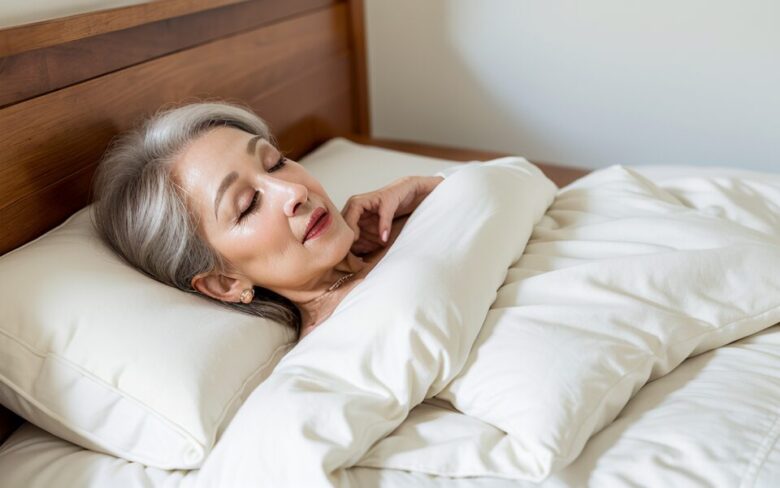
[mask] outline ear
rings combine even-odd
[[[229,276],[215,272],[208,272],[199,274],[192,278],[191,283],[194,289],[203,294],[221,301],[230,302],[239,302],[242,291],[253,286],[251,282],[242,278],[234,277]]]

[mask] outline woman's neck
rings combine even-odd
[[[393,221],[387,245],[363,257],[359,257],[349,252],[345,258],[333,268],[332,273],[323,283],[314,297],[301,302],[295,302],[302,314],[302,325],[300,339],[312,330],[329,316],[351,289],[355,287],[382,258],[390,248],[405,224],[408,217],[403,217]],[[342,285],[331,291],[327,289],[341,278],[351,273],[355,273],[344,281]]]
[[[347,286],[351,282],[355,282],[358,277],[363,276],[369,267],[369,263],[350,252],[335,266],[327,273],[316,287],[308,292],[306,298],[295,302],[302,313],[304,324],[311,323],[318,323],[326,316],[323,312],[329,313],[346,293],[353,286]]]

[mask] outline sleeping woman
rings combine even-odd
[[[402,229],[406,219],[443,178],[439,176],[402,178],[374,192],[352,196],[339,212],[318,181],[299,164],[285,157],[276,147],[265,123],[256,115],[243,107],[222,103],[196,103],[158,113],[114,142],[101,161],[95,183],[95,224],[103,239],[133,266],[160,282],[218,301],[239,310],[277,321],[294,328],[302,339],[331,314],[341,300],[381,259]]]

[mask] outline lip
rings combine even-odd
[[[322,207],[317,207],[312,213],[306,228],[302,242],[305,242],[310,239],[317,236],[322,232],[329,222],[328,216],[328,212]],[[324,220],[320,225],[320,230],[313,236],[309,236],[309,234],[317,223],[321,218]]]

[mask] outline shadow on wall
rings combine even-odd
[[[681,4],[668,0],[639,4],[608,0],[589,2],[586,8],[575,2],[514,0],[412,1],[383,2],[367,0],[368,41],[374,135],[516,153],[534,159],[598,168],[612,164],[662,164],[725,165],[768,170],[780,167],[780,95],[780,59],[773,51],[780,39],[771,19],[780,18],[780,4],[751,0],[737,5],[723,0]]]

